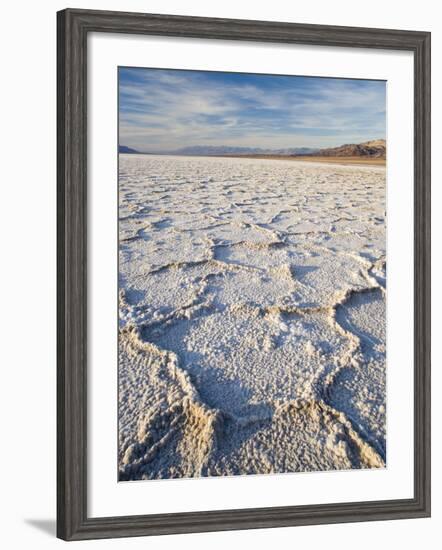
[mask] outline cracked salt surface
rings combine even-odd
[[[119,479],[129,480],[385,467],[386,457],[385,410],[385,168],[373,166],[342,166],[277,160],[120,155],[119,202],[120,307],[119,350]]]

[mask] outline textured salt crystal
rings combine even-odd
[[[120,249],[119,408],[120,441],[119,445],[120,480],[380,467],[385,466],[385,168],[369,166],[345,166],[273,160],[120,155],[119,214]]]

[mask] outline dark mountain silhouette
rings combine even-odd
[[[140,152],[127,146],[121,145],[119,145],[119,153],[132,154],[137,154]]]

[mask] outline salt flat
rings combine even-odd
[[[125,480],[383,467],[386,461],[385,406],[385,168],[261,159],[120,155],[119,194],[119,477]]]

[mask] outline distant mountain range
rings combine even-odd
[[[272,149],[245,147],[225,146],[209,146],[195,145],[173,150],[159,152],[146,152],[145,154],[162,154],[173,155],[196,156],[207,156],[246,155],[280,155],[288,156],[313,154],[317,149],[305,147],[280,149]],[[120,144],[119,149],[119,153],[143,154],[142,152]]]
[[[175,150],[170,152],[170,154],[183,155],[221,156],[228,155],[274,155],[287,156],[311,154],[317,151],[317,149],[304,147],[296,148],[272,149],[246,147],[224,146],[203,146],[197,145],[195,146],[189,146]]]
[[[161,154],[191,156],[282,156],[313,156],[336,157],[369,157],[382,159],[386,159],[386,142],[383,138],[358,144],[346,144],[333,148],[326,148],[320,149],[316,148],[301,147],[277,149],[271,149],[247,147],[221,146],[206,146],[198,145],[185,147],[160,153],[144,153],[123,145],[119,145],[119,153],[134,154]]]
[[[357,144],[345,144],[338,147],[322,149],[315,153],[316,156],[335,157],[368,157],[384,159],[386,158],[386,141],[383,139],[379,139]]]

